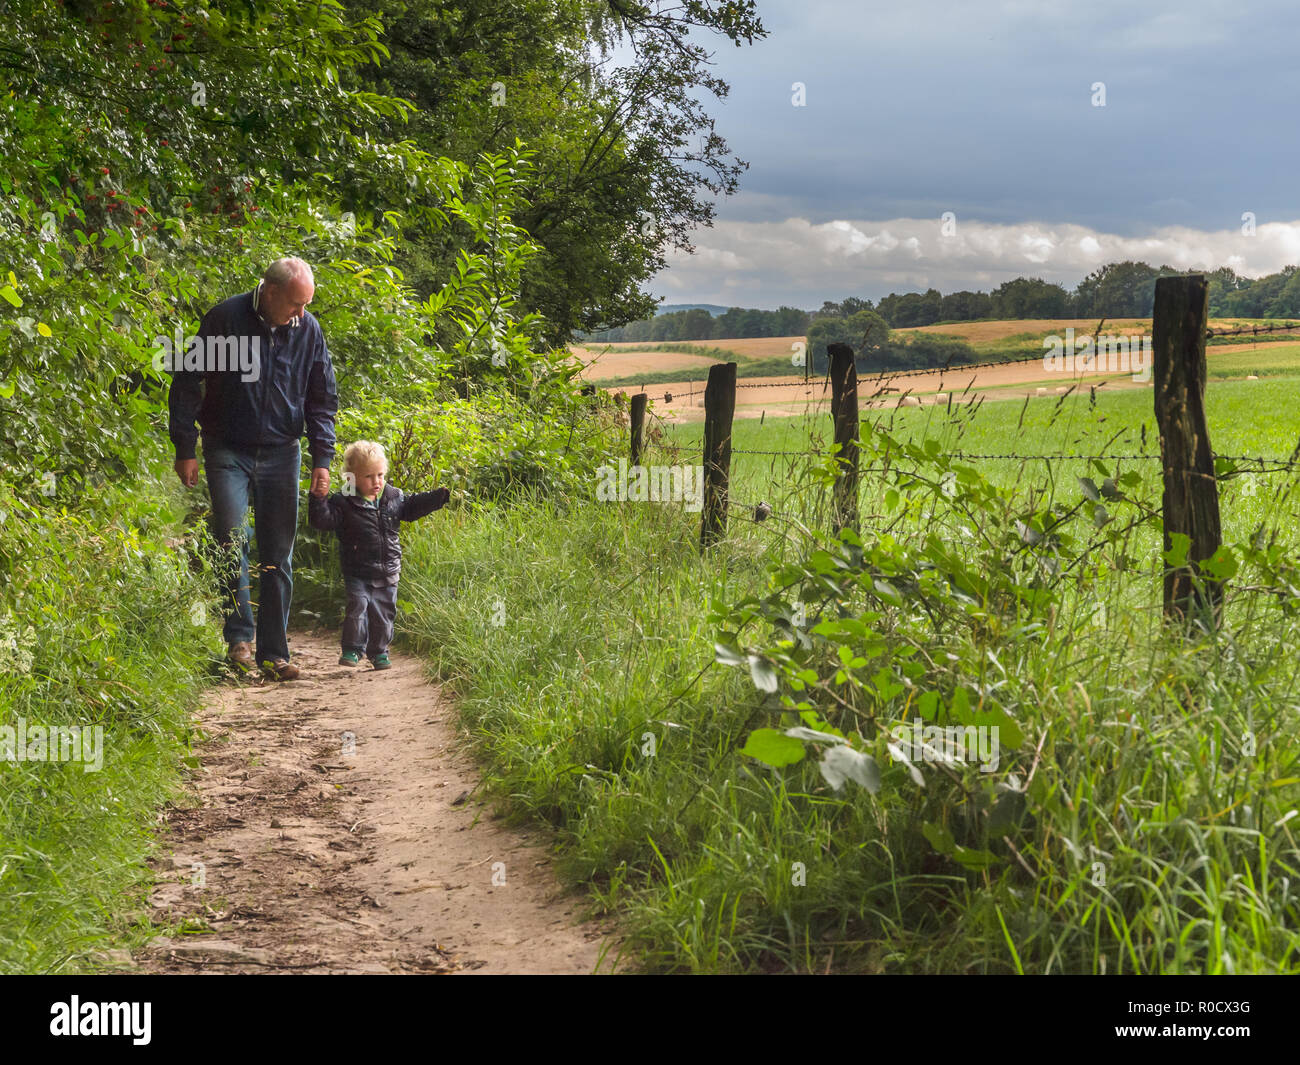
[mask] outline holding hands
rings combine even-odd
[[[312,495],[323,498],[327,495],[330,482],[330,473],[329,468],[319,467],[313,469],[311,485],[310,491]]]

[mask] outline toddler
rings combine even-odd
[[[358,666],[363,653],[371,660],[374,669],[387,669],[391,665],[387,651],[392,638],[401,560],[399,523],[414,520],[446,505],[451,494],[446,487],[407,496],[392,485],[386,485],[387,459],[381,444],[357,440],[344,451],[344,490],[329,496],[313,492],[309,500],[309,523],[316,529],[337,532],[347,595],[346,619],[343,626],[341,665]]]

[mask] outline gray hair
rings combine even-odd
[[[302,259],[297,257],[283,257],[270,264],[263,275],[263,283],[268,285],[283,286],[295,280],[304,280],[314,286],[314,276],[310,265]]]

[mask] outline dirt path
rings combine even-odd
[[[292,633],[291,651],[303,678],[283,684],[234,683],[214,689],[199,721],[209,737],[198,750],[201,766],[194,779],[200,806],[167,810],[167,832],[152,900],[154,923],[212,930],[154,940],[133,958],[136,972],[493,973],[586,973],[609,970],[617,946],[601,957],[612,930],[607,923],[576,923],[583,897],[561,894],[539,834],[506,828],[473,791],[480,781],[473,760],[457,747],[452,709],[437,687],[424,682],[420,661],[397,654],[389,671],[339,666],[336,635]]]

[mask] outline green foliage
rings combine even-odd
[[[127,486],[99,483],[73,512],[26,505],[0,481],[0,727],[68,726],[101,728],[98,769],[85,752],[82,761],[0,761],[0,890],[7,902],[0,914],[0,973],[78,972],[94,969],[93,952],[136,937],[120,915],[127,907],[143,907],[153,876],[145,864],[159,805],[178,797],[180,772],[191,743],[189,714],[207,680],[206,663],[220,648],[209,570],[194,542],[172,537],[181,517],[174,487],[147,479]]]
[[[398,132],[412,106],[358,84],[358,68],[386,56],[378,19],[328,0],[305,8],[278,1],[236,9],[131,0],[94,4],[31,1],[8,5],[10,37],[0,61],[0,376],[0,721],[102,724],[108,748],[102,773],[43,763],[4,766],[0,786],[0,886],[10,903],[0,924],[0,970],[58,971],[85,968],[89,951],[124,933],[121,915],[139,904],[157,806],[177,792],[192,708],[210,653],[219,652],[218,617],[203,556],[178,535],[185,517],[166,447],[166,375],[155,361],[160,337],[192,335],[202,314],[221,299],[251,289],[270,260],[295,253],[313,264],[317,285],[313,306],[332,352],[343,409],[338,434],[363,433],[396,445],[401,487],[417,489],[446,476],[464,497],[572,491],[591,479],[608,416],[579,406],[564,354],[534,351],[542,322],[519,303],[536,245],[518,223],[535,189],[529,155],[520,144],[455,160],[430,153]],[[442,242],[448,268],[433,295],[416,293],[399,266],[415,241]]]
[[[654,302],[641,287],[665,265],[668,248],[691,250],[691,232],[714,217],[716,195],[734,192],[745,164],[733,156],[705,110],[704,100],[725,98],[728,86],[711,71],[703,40],[721,38],[740,44],[766,35],[752,3],[614,6],[600,0],[469,0],[452,6],[425,0],[383,0],[378,9],[391,59],[356,71],[358,79],[376,92],[397,94],[417,105],[409,122],[388,121],[388,137],[406,136],[428,153],[466,160],[524,141],[537,152],[526,207],[515,220],[537,240],[539,251],[525,270],[519,297],[524,308],[544,315],[541,335],[547,345],[563,345],[575,331],[635,320],[649,314]],[[401,262],[420,294],[432,293],[451,269],[458,245],[414,232]],[[376,10],[374,3],[352,3],[358,15]]]
[[[450,681],[498,793],[516,812],[558,827],[562,871],[627,930],[625,961],[663,971],[1070,972],[1295,972],[1300,961],[1294,881],[1300,864],[1290,810],[1300,804],[1294,749],[1298,580],[1293,477],[1264,478],[1224,469],[1225,516],[1228,629],[1212,642],[1161,631],[1157,464],[981,462],[972,474],[954,450],[1058,452],[1063,434],[1079,452],[1151,450],[1149,395],[1138,391],[1039,402],[890,411],[867,437],[860,540],[824,529],[834,466],[744,454],[745,449],[819,447],[825,419],[736,420],[732,500],[768,499],[773,517],[752,526],[733,505],[729,538],[701,557],[697,517],[672,506],[540,500],[528,508],[486,509],[420,528],[409,544],[409,635]],[[1220,451],[1269,454],[1290,449],[1284,414],[1297,400],[1294,382],[1212,385],[1211,432]],[[916,721],[933,728],[999,727],[998,765],[985,773],[977,759],[916,757],[893,729]],[[699,444],[698,426],[672,433],[687,455]],[[488,623],[496,600],[506,603],[506,625]],[[653,459],[682,462],[668,444]]]

